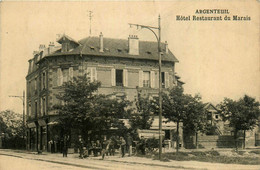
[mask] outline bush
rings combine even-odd
[[[148,140],[147,138],[146,145],[146,146],[149,151],[153,151],[158,148],[159,148],[159,140],[158,140],[154,138],[149,138]]]

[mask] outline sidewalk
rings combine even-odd
[[[85,159],[79,159],[77,154],[69,154],[67,158],[63,158],[61,153],[57,154],[53,154],[44,152],[43,154],[38,154],[35,152],[24,151],[18,150],[6,150],[0,149],[0,155],[4,155],[13,156],[29,159],[44,161],[56,163],[76,166],[81,167],[86,167],[96,169],[118,169],[118,165],[119,166],[123,164],[134,165],[137,167],[133,169],[138,169],[142,166],[147,168],[148,167],[152,167],[152,169],[229,169],[259,169],[259,165],[247,165],[231,164],[211,163],[207,162],[189,161],[176,161],[162,162],[158,160],[148,159],[150,158],[133,157],[135,156],[121,158],[117,155],[118,156],[109,156],[102,160],[100,156],[98,157],[89,157]]]

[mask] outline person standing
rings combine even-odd
[[[140,149],[142,153],[142,155],[145,155],[145,152],[146,142],[143,135],[142,137],[141,135],[140,145]]]
[[[120,137],[120,145],[122,157],[126,156],[125,155],[125,150],[126,142],[123,137]]]
[[[82,138],[80,134],[79,139],[79,149],[80,153],[79,158],[82,159],[83,159],[83,151],[84,143]]]
[[[126,149],[129,155],[127,156],[131,156],[132,154],[132,144],[133,140],[129,133],[127,133],[126,142]]]
[[[63,157],[67,157],[68,148],[68,144],[69,138],[67,135],[65,135],[63,141]]]

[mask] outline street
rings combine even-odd
[[[66,170],[72,169],[74,168],[78,170],[85,169],[93,169],[91,168],[84,168],[76,167],[76,168],[72,166],[59,164],[55,163],[51,163],[42,161],[32,160],[21,158],[8,156],[0,155],[0,169],[3,170],[27,170],[31,169],[38,170],[38,169],[45,170],[50,170],[48,169],[57,170],[61,169]]]
[[[220,163],[216,163],[193,161],[161,161],[155,160],[151,158],[135,157],[136,156],[122,158],[118,156],[111,156],[107,157],[103,160],[99,157],[91,157],[84,159],[79,159],[77,154],[69,154],[67,158],[63,158],[61,153],[52,154],[48,153],[38,154],[35,152],[24,151],[20,150],[0,149],[0,170],[27,170],[31,169],[36,170],[45,170],[49,169],[53,170],[60,169],[78,169],[76,170],[86,169],[114,170],[120,169],[127,170],[145,170],[158,169],[162,170],[175,169],[213,169],[211,170],[219,169],[223,170],[236,169],[254,170],[259,169],[258,165],[227,164]]]
[[[39,170],[52,169],[50,170],[63,169],[75,169],[79,170],[84,169],[109,169],[113,170],[116,169],[133,170],[137,170],[141,169],[145,170],[149,170],[155,167],[151,165],[134,164],[136,163],[118,162],[114,161],[112,162],[104,160],[96,159],[79,159],[74,157],[78,155],[70,155],[66,158],[61,157],[61,154],[53,154],[43,155],[31,154],[7,152],[0,151],[0,170],[26,170],[30,169]],[[159,169],[172,169],[172,167],[167,168],[167,167],[160,166]]]

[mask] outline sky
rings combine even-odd
[[[92,23],[91,26],[92,36],[98,36],[101,31],[105,37],[127,39],[130,34],[137,34],[140,40],[156,41],[155,37],[149,30],[143,29],[130,28],[128,23],[133,23],[154,26],[158,26],[158,16],[160,13],[161,19],[161,28],[162,42],[167,41],[170,49],[180,62],[176,64],[176,72],[185,83],[184,87],[185,93],[194,95],[199,93],[201,95],[203,102],[211,102],[216,105],[226,97],[236,100],[242,97],[246,94],[260,101],[260,73],[259,8],[259,3],[255,0],[222,1],[220,0],[179,1],[150,1],[114,2],[110,1],[52,2],[0,2],[0,63],[0,111],[8,109],[14,110],[15,112],[22,113],[22,101],[18,98],[9,97],[9,95],[17,95],[21,96],[26,87],[26,83],[25,79],[28,69],[28,60],[33,57],[32,52],[38,50],[40,44],[45,44],[47,47],[50,41],[56,41],[57,35],[65,33],[74,39],[79,40],[89,36],[90,25],[88,11],[93,11]],[[249,21],[176,21],[176,15],[189,16],[217,16],[217,14],[195,14],[196,9],[228,9],[229,14],[218,14],[224,17],[226,15],[231,17],[234,15],[251,17]]]

